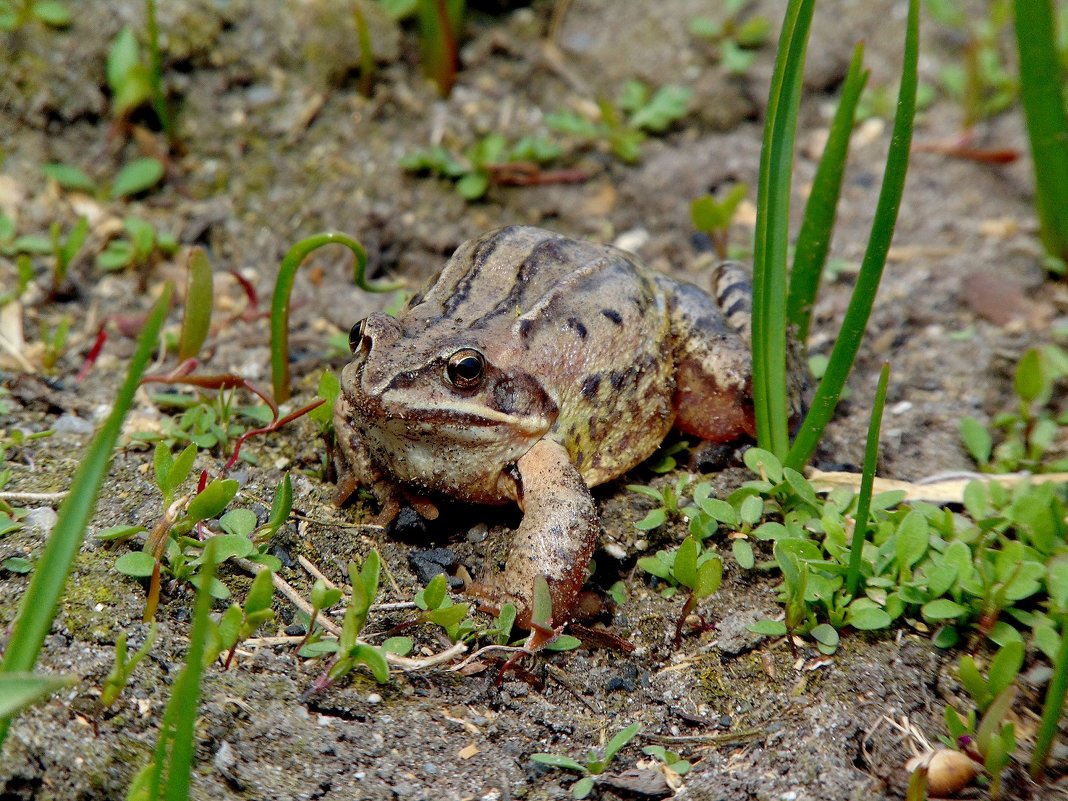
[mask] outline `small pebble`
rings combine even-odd
[[[367,703],[372,704],[378,704],[382,702],[382,696],[376,693],[369,693],[366,699]]]
[[[56,421],[53,428],[57,434],[91,435],[94,430],[94,426],[92,422],[71,414],[62,414]]]
[[[24,523],[27,529],[34,531],[38,531],[46,535],[50,534],[54,527],[58,516],[56,512],[50,507],[38,507],[30,511],[26,516]]]

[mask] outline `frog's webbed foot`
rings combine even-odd
[[[519,610],[518,625],[529,629],[534,582],[539,575],[546,578],[552,605],[552,626],[559,626],[570,618],[586,575],[587,566],[595,548],[600,529],[593,500],[588,488],[563,447],[552,440],[540,440],[516,464],[520,477],[520,501],[524,515],[512,544],[502,573],[472,587],[470,592],[497,607],[506,602],[513,602]]]

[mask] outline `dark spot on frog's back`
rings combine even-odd
[[[600,374],[592,374],[584,379],[581,392],[583,397],[588,400],[593,400],[596,396],[601,384],[601,378]]]
[[[628,371],[612,371],[609,375],[609,380],[614,390],[618,391],[622,389],[628,378]]]
[[[608,319],[617,325],[622,325],[623,319],[621,314],[617,311],[613,309],[602,309],[601,314]]]
[[[572,317],[567,320],[567,327],[575,331],[579,338],[585,340],[588,334],[587,328],[581,321],[574,317]]]

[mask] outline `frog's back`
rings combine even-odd
[[[668,305],[654,274],[631,255],[613,247],[575,240],[538,228],[515,226],[494,231],[462,245],[423,294],[412,299],[406,324],[461,332],[486,353],[489,362],[533,375],[560,408],[549,436],[564,445],[590,486],[622,474],[652,453],[672,426],[674,378]]]

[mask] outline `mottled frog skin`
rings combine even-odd
[[[383,504],[382,523],[393,517],[405,502],[429,518],[437,515],[431,497],[444,496],[482,504],[519,503],[524,515],[502,573],[486,579],[473,591],[496,605],[510,599],[527,612],[536,576],[545,575],[552,595],[554,624],[564,623],[579,591],[601,527],[588,488],[621,475],[651,455],[672,427],[707,441],[723,442],[754,434],[750,381],[750,283],[738,268],[724,264],[713,276],[714,295],[649,270],[631,253],[530,227],[506,227],[465,243],[397,318],[375,312],[353,327],[350,339],[355,358],[342,372],[342,391],[334,412],[339,441],[339,501],[359,486],[369,487]]]

